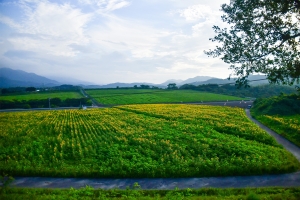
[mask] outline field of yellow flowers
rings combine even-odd
[[[84,177],[192,177],[267,174],[291,172],[299,169],[299,163],[295,158],[266,133],[248,120],[243,110],[238,108],[189,105],[169,105],[158,104],[154,105],[129,105],[103,109],[40,111],[0,113],[0,172],[16,176]]]
[[[274,115],[257,115],[255,116],[257,120],[258,120],[269,127],[270,128],[289,140],[295,144],[299,147],[300,147],[300,116],[299,114],[297,115],[284,116]]]

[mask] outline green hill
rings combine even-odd
[[[299,96],[295,94],[289,95],[285,95],[281,94],[283,95],[267,98],[263,98],[257,99],[254,103],[253,112],[259,115],[291,115],[300,114],[300,98]]]

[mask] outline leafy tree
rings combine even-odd
[[[178,86],[177,88],[176,83],[170,83],[167,85],[167,89],[178,89]]]
[[[230,27],[221,29],[217,26],[213,26],[216,36],[210,40],[222,44],[213,50],[205,51],[208,56],[219,57],[226,63],[231,64],[229,68],[233,70],[233,75],[238,76],[237,85],[247,85],[247,79],[248,75],[256,72],[265,74],[271,83],[294,84],[295,82],[299,83],[300,75],[300,0],[232,0],[230,4],[223,4],[221,8],[224,13],[222,20],[230,25]]]
[[[8,94],[10,91],[9,90],[4,88],[4,89],[1,90],[1,93],[4,94]]]
[[[268,98],[259,98],[255,100],[252,112],[256,115],[282,115],[280,116],[289,115],[293,115],[300,114],[300,100],[299,102],[298,97],[296,94],[288,95],[281,94],[281,95]]]
[[[148,85],[141,85],[139,86],[143,89],[149,89],[151,87]]]
[[[185,84],[181,86],[180,85],[179,89],[196,89],[197,86],[190,84]]]

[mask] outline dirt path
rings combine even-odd
[[[233,188],[256,187],[267,187],[271,186],[290,187],[300,187],[300,171],[294,173],[275,175],[251,176],[220,177],[200,178],[157,178],[151,179],[147,178],[135,179],[99,179],[77,178],[55,178],[33,177],[16,177],[14,182],[12,185],[16,187],[52,188],[79,188],[88,185],[94,188],[110,189],[115,188],[124,189],[128,186],[132,186],[137,181],[142,188],[143,189],[173,189],[177,187],[181,189],[190,188],[206,188],[210,187],[217,188]],[[246,114],[252,121],[265,130],[277,140],[277,142],[281,144],[294,155],[300,162],[300,148],[299,148],[276,133],[252,118],[248,109],[246,109]]]

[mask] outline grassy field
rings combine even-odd
[[[26,101],[36,99],[36,100],[52,98],[59,98],[62,100],[64,100],[68,98],[81,98],[84,96],[78,91],[79,92],[73,91],[65,91],[59,92],[61,91],[57,91],[53,92],[33,92],[15,95],[0,95],[0,100],[16,100],[20,101],[24,100]]]
[[[269,174],[291,172],[299,169],[299,162],[270,136],[254,124],[247,118],[243,109],[236,108],[207,106],[151,104],[147,105],[129,105],[103,109],[26,112],[0,113],[0,171],[15,176],[49,176],[72,177],[190,177]]]
[[[168,90],[136,89],[100,89],[98,90],[85,90],[88,94],[100,103],[106,105],[116,105],[133,104],[156,103],[171,103],[190,102],[213,101],[239,100],[243,99],[239,97],[202,92],[190,90]]]
[[[80,189],[45,189],[10,188],[3,190],[0,189],[0,198],[8,200],[13,199],[17,200],[18,199],[22,200],[27,199],[36,200],[55,199],[87,199],[85,200],[94,199],[99,199],[103,200],[116,199],[139,200],[184,200],[182,199],[191,200],[244,200],[257,200],[261,199],[268,200],[298,200],[300,195],[300,187],[290,188],[280,188],[276,187],[264,188],[220,189],[205,188],[203,189],[188,189],[180,190],[176,189],[172,190],[142,190],[137,187],[125,190],[119,190],[115,189],[109,190],[94,189],[87,186]]]
[[[292,95],[283,95],[262,99],[258,99],[254,102],[254,106],[251,110],[251,114],[258,120],[276,132],[289,140],[295,144],[300,147],[300,103],[299,96],[294,94]]]
[[[275,115],[277,116],[267,115],[256,115],[255,118],[276,132],[289,140],[295,144],[300,147],[300,115],[283,116]]]

